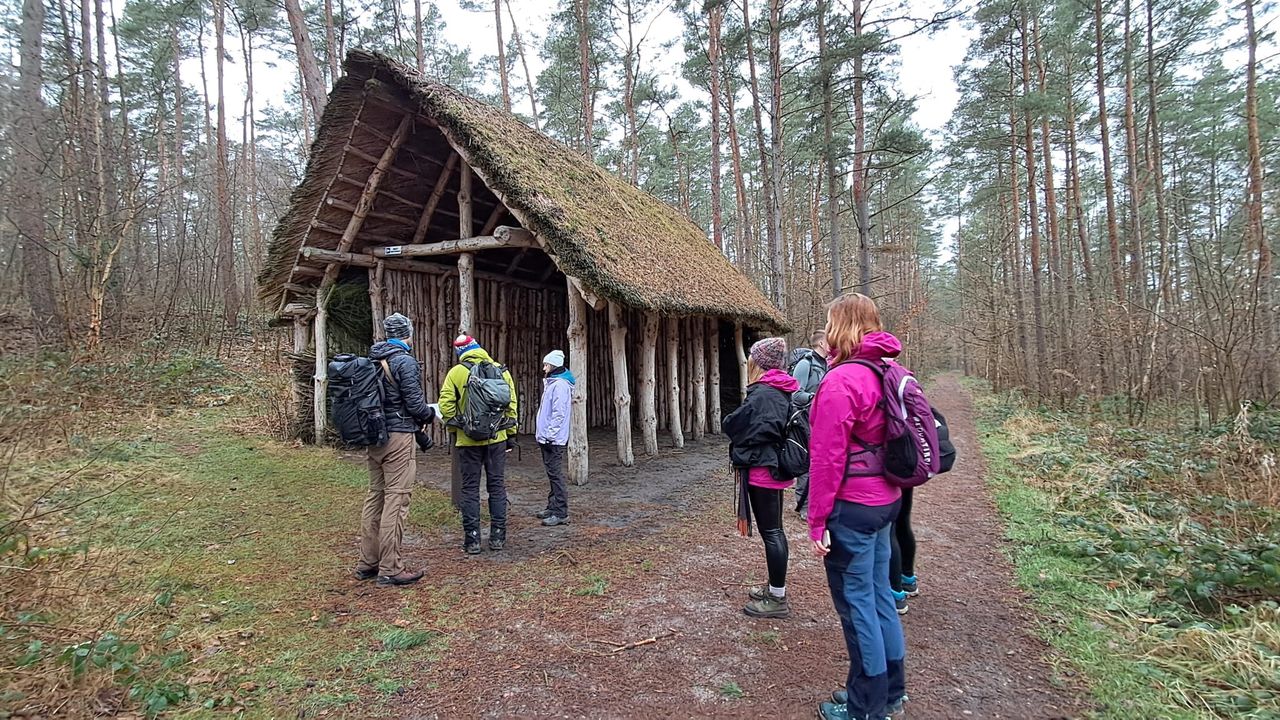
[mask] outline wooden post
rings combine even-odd
[[[682,428],[680,399],[679,346],[679,318],[674,316],[666,318],[666,335],[668,378],[668,403],[669,427],[675,448],[684,448],[684,439]]]
[[[656,346],[658,333],[659,319],[656,313],[649,311],[644,314],[638,385],[640,408],[640,417],[645,453],[650,456],[658,455],[656,396]]]
[[[295,315],[293,319],[293,354],[296,359],[305,353],[310,341],[309,326],[305,315]],[[295,420],[301,416],[301,407],[303,403],[303,391],[305,387],[305,380],[302,384],[295,379],[292,385],[292,394],[295,422],[294,427],[300,437],[303,427]]]
[[[709,391],[710,407],[708,422],[708,432],[712,434],[719,434],[722,411],[721,406],[720,339],[719,330],[719,318],[712,317],[707,319],[708,361],[710,377],[710,387]]]
[[[747,373],[747,357],[744,345],[744,330],[741,323],[735,323],[735,349],[737,357],[739,369],[740,401],[745,400],[746,396],[748,382]]]
[[[634,457],[632,437],[631,400],[629,389],[629,376],[625,349],[626,345],[627,328],[623,316],[622,308],[615,301],[609,300],[608,308],[614,387],[613,395],[616,412],[616,426],[617,446],[619,462],[624,466],[634,466]]]
[[[383,279],[385,267],[380,260],[374,267],[369,269],[369,292],[371,307],[373,338],[377,341],[385,340],[385,330],[383,323],[385,312],[383,305]]]
[[[316,315],[314,321],[315,361],[314,388],[313,402],[315,445],[324,444],[327,425],[327,388],[328,384],[327,371],[327,304],[332,288],[332,284],[326,284],[321,286],[317,296]]]
[[[460,303],[459,308],[459,334],[472,334],[475,326],[475,319],[474,314],[475,298],[474,257],[471,253],[463,253],[458,259]]]
[[[429,199],[420,216],[411,244],[420,244],[425,238],[434,212],[445,191],[450,178],[459,161],[459,156],[454,152],[449,158],[446,164],[441,170]],[[469,234],[459,237],[467,237]]]
[[[695,317],[690,319],[693,348],[692,392],[693,396],[693,436],[695,440],[701,440],[705,434],[707,423],[707,401],[705,345],[705,320]]]
[[[459,334],[473,334],[476,320],[474,316],[475,302],[474,257],[471,253],[464,253],[459,256],[458,264],[459,272],[460,312]],[[463,163],[461,167],[460,186],[457,196],[459,212],[459,238],[468,238],[472,236],[473,230],[471,197],[472,183],[472,173],[469,165]]]
[[[587,432],[587,375],[589,366],[587,344],[587,308],[585,300],[569,277],[567,295],[569,320],[567,333],[570,353],[570,368],[576,379],[573,389],[571,408],[571,423],[568,450],[568,477],[576,485],[586,484],[589,470],[589,454]]]

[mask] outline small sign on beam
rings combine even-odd
[[[402,255],[403,246],[389,246],[384,248],[384,257],[393,257]]]

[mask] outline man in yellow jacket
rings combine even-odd
[[[469,554],[481,553],[479,488],[482,469],[485,475],[491,524],[488,547],[492,551],[502,550],[505,544],[508,502],[504,477],[507,440],[516,436],[517,402],[515,384],[508,370],[502,367],[470,336],[463,334],[454,341],[454,350],[460,361],[446,375],[439,397],[440,415],[454,434],[462,485],[461,510],[464,533],[464,551]],[[487,375],[491,381],[504,380],[509,390],[509,398],[504,407],[487,408],[477,407],[468,413],[468,384],[474,376],[481,383]],[[497,392],[491,387],[484,388],[489,398],[500,397],[503,401],[502,384],[497,382]]]

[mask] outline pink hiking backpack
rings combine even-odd
[[[930,404],[912,373],[891,359],[878,363],[862,360],[854,360],[858,364],[872,369],[881,380],[883,392],[881,406],[886,414],[885,438],[883,444],[875,445],[853,437],[863,449],[850,453],[846,465],[846,476],[883,476],[893,485],[903,488],[913,488],[923,484],[936,475],[950,470],[955,460],[955,448],[950,442],[945,420]]]

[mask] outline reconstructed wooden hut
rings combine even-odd
[[[675,444],[718,428],[723,378],[729,373],[727,399],[735,401],[745,380],[744,333],[783,327],[784,318],[748,279],[735,270],[695,224],[673,208],[607,172],[503,110],[479,102],[379,54],[353,50],[331,94],[304,176],[275,232],[260,280],[263,296],[277,304],[281,321],[294,324],[294,355],[307,363],[297,390],[299,405],[311,411],[315,438],[325,438],[326,365],[336,290],[350,300],[352,287],[367,288],[367,326],[377,340],[383,315],[401,311],[415,322],[414,351],[423,366],[426,393],[433,398],[453,359],[451,341],[460,331],[472,334],[513,373],[522,397],[521,428],[531,432],[541,383],[541,357],[551,349],[564,348],[577,378],[568,471],[576,483],[585,482],[588,468],[587,428],[615,427],[619,461],[633,463],[632,428],[637,420],[645,453],[657,454],[659,430],[668,430]]]

